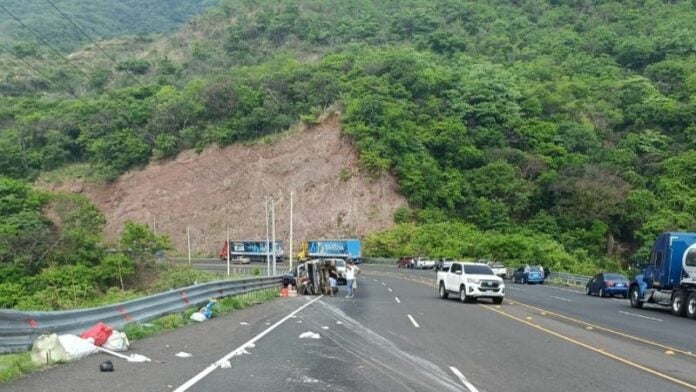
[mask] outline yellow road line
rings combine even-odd
[[[644,366],[614,354],[605,351],[577,340],[561,334],[536,324],[509,314],[501,310],[486,306],[483,306],[484,309],[495,312],[504,316],[542,331],[566,341],[577,345],[630,366],[685,387],[692,390],[696,390],[696,385],[687,382],[670,376],[650,368]]]
[[[531,305],[515,300],[508,300],[509,303],[516,304],[550,315],[590,327],[620,336],[625,338],[643,343],[649,345],[655,346],[665,350],[669,350],[678,353],[694,358],[696,358],[696,354],[682,349],[678,349],[673,347],[649,340],[631,335],[618,331],[580,320],[568,316]]]

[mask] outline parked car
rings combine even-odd
[[[454,260],[446,258],[440,258],[435,264],[434,268],[436,271],[447,270],[449,269]]]
[[[488,265],[480,263],[473,263],[453,262],[448,270],[444,270],[437,273],[438,289],[440,299],[447,299],[450,293],[458,295],[461,302],[472,302],[479,298],[490,298],[496,304],[502,304],[505,294],[505,285],[503,279],[495,275],[492,270]]]
[[[504,279],[507,277],[507,269],[504,265],[504,264],[498,261],[491,261],[486,264],[493,270],[493,271],[496,275]]]
[[[519,283],[523,284],[532,283],[536,283],[543,284],[545,279],[544,274],[540,267],[536,266],[520,266],[513,274],[512,279],[513,283]]]
[[[600,297],[621,295],[624,299],[628,297],[628,291],[630,284],[629,280],[624,275],[613,273],[601,273],[594,276],[586,285],[585,291],[587,295],[597,294]]]
[[[418,257],[415,261],[415,268],[420,269],[433,269],[435,266],[435,261],[427,257]]]
[[[406,256],[399,258],[396,264],[398,268],[413,268],[415,263],[415,258],[411,256]]]

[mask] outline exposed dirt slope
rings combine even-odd
[[[156,226],[157,233],[169,233],[179,254],[185,254],[187,248],[186,229],[190,225],[193,253],[200,255],[217,255],[225,239],[225,230],[229,224],[231,239],[263,239],[266,235],[264,195],[275,197],[276,238],[287,242],[289,234],[290,190],[294,190],[294,242],[296,247],[303,238],[342,238],[361,235],[392,225],[394,210],[407,203],[397,191],[395,180],[387,174],[375,180],[360,172],[357,163],[357,156],[350,142],[341,137],[339,120],[334,115],[319,126],[287,135],[272,143],[249,146],[236,144],[222,149],[212,147],[199,154],[194,151],[185,151],[172,161],[151,164],[142,170],[126,174],[109,185],[67,184],[59,188],[87,194],[105,214],[108,221],[106,232],[108,238],[115,239],[127,219]]]

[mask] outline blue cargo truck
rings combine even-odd
[[[298,256],[299,259],[316,258],[340,258],[352,261],[359,264],[362,260],[361,247],[361,243],[359,239],[333,239],[331,240],[312,240],[304,241]]]
[[[673,314],[679,316],[686,316],[692,319],[696,319],[696,233],[673,232],[661,234],[654,243],[648,264],[643,267],[640,274],[633,279],[629,288],[630,305],[635,308],[641,308],[645,302],[670,307]]]
[[[229,241],[229,244],[225,243],[220,253],[220,260],[226,260],[228,250],[231,259],[245,258],[249,258],[250,261],[265,261],[268,253],[272,259],[273,253],[272,244],[263,240],[241,240],[237,241]],[[282,261],[284,256],[284,247],[282,241],[275,241],[275,252],[277,261]],[[271,249],[268,252],[269,244]]]

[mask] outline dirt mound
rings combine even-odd
[[[193,252],[198,255],[217,255],[225,239],[226,226],[230,226],[230,239],[265,239],[266,231],[264,197],[269,196],[275,198],[276,238],[287,243],[289,236],[290,191],[294,192],[293,206],[294,212],[293,232],[295,247],[302,239],[358,237],[375,230],[387,228],[392,224],[394,210],[407,204],[405,198],[398,193],[395,180],[388,174],[374,180],[358,169],[357,155],[350,142],[341,136],[338,118],[334,115],[319,126],[285,135],[270,143],[247,146],[238,144],[222,148],[211,147],[199,154],[194,151],[183,151],[175,160],[151,164],[141,171],[127,173],[113,183],[105,185],[65,184],[59,188],[85,193],[105,214],[107,218],[106,236],[115,239],[127,219],[156,226],[156,232],[170,235],[178,253],[185,254],[187,247],[186,230],[190,227]]]

